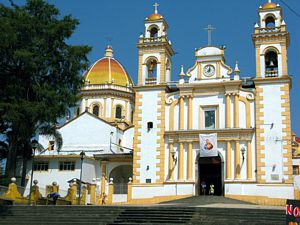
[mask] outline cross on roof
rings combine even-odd
[[[159,4],[157,3],[156,3],[153,5],[155,10],[155,14],[159,13],[158,12],[158,8]]]
[[[206,30],[208,33],[208,46],[211,46],[212,32],[217,28],[213,28],[210,24],[205,28],[203,29]]]

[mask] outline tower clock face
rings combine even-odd
[[[215,67],[212,65],[206,65],[204,68],[204,75],[209,77],[214,75],[215,73]]]

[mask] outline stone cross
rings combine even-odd
[[[203,29],[206,30],[208,33],[208,46],[211,46],[212,32],[217,28],[213,28],[210,24],[207,26],[208,27]]]
[[[155,9],[155,14],[159,13],[158,12],[158,8],[159,4],[157,3],[156,3],[153,5]]]

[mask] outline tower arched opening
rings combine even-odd
[[[272,49],[265,53],[265,72],[266,76],[272,76],[270,77],[277,76],[278,76],[278,56],[276,51]]]
[[[152,27],[150,30],[150,37],[153,38],[157,37],[158,35],[158,31],[157,27]]]
[[[270,15],[266,17],[265,22],[267,28],[274,28],[275,26],[275,18],[271,15]]]

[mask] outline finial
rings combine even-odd
[[[180,79],[179,78],[179,83],[182,84],[185,82],[184,79],[185,74],[184,71],[183,65],[181,65],[181,71],[179,75]]]
[[[235,66],[234,72],[236,75],[240,74],[240,71],[238,67],[238,61],[236,61]]]
[[[182,64],[181,66],[181,71],[179,75],[181,76],[185,76],[184,70],[184,66]]]
[[[105,57],[107,57],[112,58],[113,56],[113,50],[111,45],[108,45],[105,50]]]
[[[235,68],[233,72],[234,72],[234,80],[240,80],[239,73],[240,75],[240,71],[238,67],[238,61],[236,61]]]
[[[267,1],[270,3],[273,1],[269,0]]]
[[[156,3],[153,5],[155,10],[154,13],[157,14],[158,14],[158,8],[159,4],[157,3]]]

